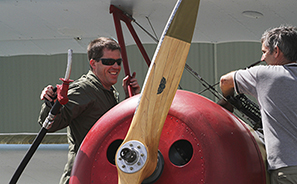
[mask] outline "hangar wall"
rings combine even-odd
[[[40,126],[36,123],[42,101],[39,98],[42,89],[49,84],[60,84],[59,78],[64,76],[66,67],[67,55],[65,51],[65,54],[49,55],[25,55],[5,57],[0,57],[0,88],[1,92],[0,99],[0,133],[36,133],[40,130]],[[210,84],[214,84],[218,82],[221,75],[230,71],[246,67],[261,58],[261,44],[258,42],[228,42],[226,43],[193,43],[191,47],[187,61],[187,64]],[[136,45],[127,46],[127,51],[131,72],[136,71],[136,76],[141,87],[147,73],[148,68],[143,58]],[[89,67],[86,54],[75,53],[74,49],[71,79],[76,79],[89,70]],[[205,89],[190,73],[185,70],[180,83],[182,89],[198,93]],[[124,100],[124,93],[121,86],[121,81],[124,76],[123,67],[118,82],[115,86],[120,93],[120,99]],[[155,44],[146,44],[144,46],[150,58],[153,56],[156,46]],[[218,100],[209,92],[207,91],[200,94],[214,101]],[[58,132],[65,132],[64,129]],[[219,90],[219,86],[215,87]]]

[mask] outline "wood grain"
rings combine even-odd
[[[154,172],[157,164],[158,147],[163,126],[175,94],[182,75],[191,43],[192,36],[194,31],[199,4],[199,0],[184,0],[180,2],[179,7],[173,14],[175,13],[167,25],[170,26],[164,32],[167,30],[157,48],[153,61],[151,65],[141,93],[139,104],[133,118],[129,129],[123,144],[129,141],[136,140],[144,144],[147,150],[147,160],[142,168],[137,172],[128,174],[121,171],[118,166],[118,184],[135,184],[140,183]]]

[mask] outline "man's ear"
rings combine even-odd
[[[92,71],[95,67],[95,63],[97,62],[93,59],[92,58],[89,62],[90,66],[92,69]]]
[[[274,56],[275,58],[279,57],[281,51],[280,50],[278,46],[276,46],[274,52]]]

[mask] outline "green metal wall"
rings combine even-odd
[[[67,59],[66,51],[65,54],[51,55],[33,55],[4,57],[0,57],[0,133],[35,133],[39,131],[40,127],[37,123],[37,119],[42,101],[39,98],[42,89],[47,85],[61,83],[58,79],[64,76]],[[234,42],[230,43],[198,43],[192,44],[188,57],[187,64],[191,67],[205,80],[211,84],[218,82],[221,75],[232,70],[240,68],[244,68],[250,64],[260,59],[261,55],[261,44],[257,42]],[[128,60],[129,58],[131,72],[136,71],[136,76],[141,86],[147,73],[148,67],[144,61],[136,45],[127,46]],[[71,79],[75,79],[79,78],[81,74],[86,73],[89,69],[86,54],[76,54],[74,50]],[[182,89],[191,91],[197,93],[205,88],[192,75],[185,70],[180,83]],[[156,46],[155,44],[146,44],[145,48],[150,58],[153,56]],[[123,99],[124,95],[121,85],[121,81],[124,76],[123,68],[116,87],[121,94],[120,98]],[[202,95],[215,101],[217,100],[210,92],[203,92]],[[59,132],[66,132],[64,130]]]
[[[41,91],[46,85],[60,83],[59,78],[64,77],[67,61],[67,54],[58,54],[60,55],[42,56],[35,56],[37,55],[24,56],[0,57],[0,87],[1,91],[0,100],[0,133],[37,132],[40,128],[37,123],[37,119],[42,101],[39,98]],[[72,77],[73,79],[78,78],[80,74],[87,71],[88,67],[85,54],[75,54],[73,58]]]

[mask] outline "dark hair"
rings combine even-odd
[[[119,45],[114,39],[110,38],[102,37],[100,37],[90,42],[87,49],[88,58],[89,62],[91,59],[101,58],[103,55],[103,49],[106,48],[113,51],[113,50],[117,50],[121,51],[121,49]]]
[[[264,32],[261,38],[261,43],[265,45],[265,46],[269,48],[270,53],[272,53],[276,47],[280,47],[279,48],[282,52],[283,53],[285,58],[291,61],[297,61],[297,28],[292,26],[286,26],[282,25],[282,26],[275,28],[267,30]]]

